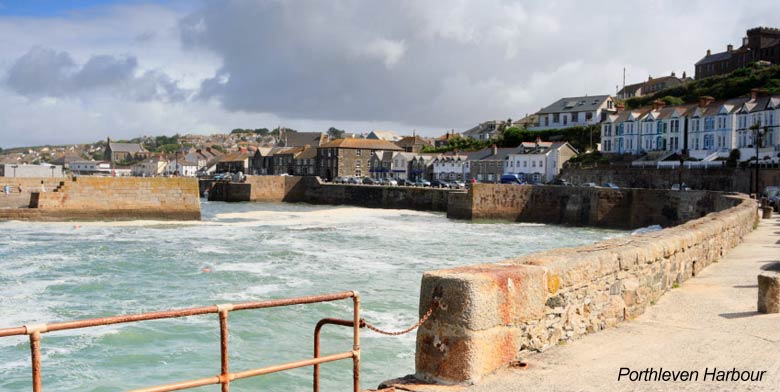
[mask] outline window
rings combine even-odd
[[[553,113],[553,123],[558,123],[560,121],[559,117],[559,113]]]
[[[543,160],[540,160],[539,163],[539,167],[543,167]]]
[[[529,163],[527,161],[523,161],[523,167],[527,167],[527,163]]]
[[[571,115],[571,122],[574,123],[578,122],[579,121],[578,118],[579,117],[577,112],[572,112]]]
[[[694,132],[698,132],[699,130],[699,120],[697,119],[692,121],[692,129]]]
[[[361,149],[357,149],[356,152],[356,156],[361,156],[362,149],[361,151]]]
[[[586,118],[585,116],[586,121],[588,121],[592,120],[593,116],[593,112],[586,112]]]

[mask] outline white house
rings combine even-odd
[[[768,156],[775,161],[780,160],[780,96],[771,97],[756,97],[740,106],[736,114],[736,146],[740,151],[741,160],[748,160],[756,156],[755,141],[755,132],[751,127],[757,125],[763,133],[759,141],[759,159],[763,159]]]
[[[144,177],[155,177],[164,175],[166,167],[168,164],[168,160],[157,157],[153,157],[151,158],[145,159],[133,165],[131,171],[133,176]]]
[[[185,159],[170,159],[166,164],[164,171],[164,175],[175,175],[187,177],[196,177],[199,169],[199,163],[195,161],[189,161]]]
[[[73,174],[86,175],[96,175],[94,174],[103,175],[111,175],[111,164],[106,161],[75,161],[70,163],[70,169]]]
[[[458,180],[465,181],[470,178],[470,171],[469,158],[467,154],[457,153],[452,154],[444,154],[434,159],[432,164],[433,166],[433,179],[448,180]]]
[[[482,141],[486,141],[494,138],[499,135],[499,128],[506,125],[506,121],[502,121],[490,120],[482,123],[466,131],[461,134],[465,137],[473,139]]]
[[[597,124],[606,118],[607,115],[616,111],[614,104],[613,99],[610,95],[599,95],[595,96],[569,97],[562,98],[536,113],[539,118],[539,123],[529,127],[530,130],[557,129],[578,126]]]
[[[521,174],[530,183],[551,182],[559,173],[564,163],[579,153],[567,142],[542,142],[537,140],[536,142],[523,142],[517,152],[508,154],[505,160],[504,167],[504,174]]]

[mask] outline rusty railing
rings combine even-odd
[[[347,359],[353,359],[353,392],[360,392],[360,329],[364,324],[360,319],[360,298],[357,292],[351,291],[340,293],[234,304],[225,304],[202,307],[128,315],[44,324],[27,325],[13,328],[0,329],[0,337],[20,335],[29,335],[32,361],[32,383],[34,392],[42,392],[40,345],[41,334],[51,332],[149,320],[174,318],[207,314],[218,314],[220,326],[221,372],[216,376],[138,389],[133,392],[160,392],[181,390],[210,385],[221,384],[222,392],[229,392],[230,381],[253,377],[303,367],[314,366],[314,390],[319,391],[319,364]],[[228,330],[227,317],[229,312],[242,310],[257,309],[343,300],[351,297],[353,301],[353,320],[324,319],[319,322],[315,330],[315,350],[313,358],[276,365],[230,373],[228,362]],[[324,324],[333,324],[353,327],[353,343],[352,350],[320,357],[319,348],[319,332]]]

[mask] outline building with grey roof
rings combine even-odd
[[[736,50],[732,44],[727,44],[725,52],[714,53],[708,48],[705,56],[695,63],[695,78],[699,79],[717,75],[727,74],[755,62],[762,61],[780,65],[780,28],[758,27],[748,30],[742,40],[742,45]]]
[[[605,119],[607,115],[616,111],[612,96],[608,95],[598,95],[596,96],[566,97],[558,100],[548,106],[543,108],[535,114],[539,116],[539,124],[528,128],[530,130],[558,129],[576,126],[582,126],[596,124]]]

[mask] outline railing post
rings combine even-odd
[[[30,343],[32,362],[32,370],[33,392],[42,392],[41,366],[40,349],[40,332],[36,331],[29,335],[30,337]]]
[[[358,291],[354,291],[353,294],[354,311],[353,338],[353,392],[360,392],[360,299]]]
[[[222,392],[229,392],[230,388],[230,383],[228,349],[228,329],[227,320],[229,309],[233,307],[229,305],[218,305],[220,328],[221,361],[221,372],[220,379]]]

